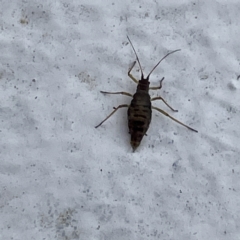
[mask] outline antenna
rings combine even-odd
[[[163,60],[168,56],[169,56],[169,55],[181,50],[182,49],[176,49],[178,50],[173,50],[175,51],[170,52],[163,57],[155,66],[151,71],[148,76],[148,78],[147,76],[148,79],[151,74]]]
[[[139,59],[135,49],[129,37],[127,36],[128,39],[133,49],[136,56],[137,61],[140,67],[141,72],[142,76],[143,78],[143,75],[144,77],[143,72]]]

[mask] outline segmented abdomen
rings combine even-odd
[[[139,91],[134,94],[134,95],[130,105],[128,109],[128,122],[129,132],[131,136],[131,145],[134,151],[137,147],[138,147],[143,137],[146,133],[149,127],[151,120],[151,112],[152,114],[151,107],[151,100],[149,95],[148,92],[144,91]]]

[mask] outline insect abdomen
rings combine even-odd
[[[151,101],[148,92],[144,91],[138,91],[138,92],[134,94],[133,99],[128,109],[128,122],[129,132],[131,136],[131,145],[134,151],[137,147],[138,147],[143,137],[146,133],[149,127],[151,120],[151,112],[152,114],[151,107]]]

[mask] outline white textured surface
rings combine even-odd
[[[184,240],[188,239],[199,240],[205,239],[234,240],[240,239],[240,143],[240,112],[239,108],[240,96],[240,74],[239,21],[240,2],[236,1],[160,1],[84,1],[9,1],[1,0],[0,45],[1,54],[0,77],[1,96],[0,101],[0,207],[1,211],[0,226],[0,239],[35,239],[132,240],[159,239]],[[162,56],[171,50],[183,49],[165,59],[151,76],[152,87],[158,85],[163,75],[165,80],[161,91],[152,91],[153,95],[161,94],[179,113],[172,113],[161,101],[153,103],[180,120],[199,130],[198,134],[192,132],[154,111],[151,127],[136,152],[132,153],[129,142],[126,109],[121,109],[98,129],[93,128],[111,112],[113,106],[130,102],[130,97],[119,95],[102,95],[99,90],[135,92],[136,85],[127,77],[127,71],[135,57],[125,35],[130,37],[139,55],[146,75]],[[134,75],[139,78],[140,73],[135,70]]]

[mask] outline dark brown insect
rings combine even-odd
[[[129,93],[125,92],[109,92],[101,91],[101,93],[106,94],[121,94],[129,96],[133,98],[130,105],[125,104],[119,105],[116,109],[114,106],[114,111],[108,116],[99,124],[95,128],[99,127],[103,123],[109,118],[119,109],[124,107],[128,107],[128,120],[129,134],[131,135],[131,139],[130,143],[134,152],[139,145],[143,137],[146,133],[149,127],[151,121],[152,109],[154,109],[158,111],[166,116],[170,118],[174,121],[191,130],[195,132],[199,132],[198,131],[184,124],[171,116],[166,112],[159,108],[155,107],[151,105],[151,101],[158,100],[162,100],[172,111],[176,112],[179,110],[174,110],[161,96],[157,97],[151,98],[149,94],[149,89],[151,90],[162,89],[162,84],[164,77],[160,80],[160,86],[156,87],[149,87],[150,83],[149,78],[151,74],[164,59],[171,54],[181,50],[180,49],[170,52],[163,57],[154,67],[145,79],[142,68],[137,54],[131,41],[127,35],[127,37],[130,43],[136,56],[136,59],[139,65],[141,72],[141,80],[138,81],[131,73],[132,70],[136,63],[135,61],[129,70],[128,75],[134,82],[138,84],[137,87],[136,93],[133,95]]]

